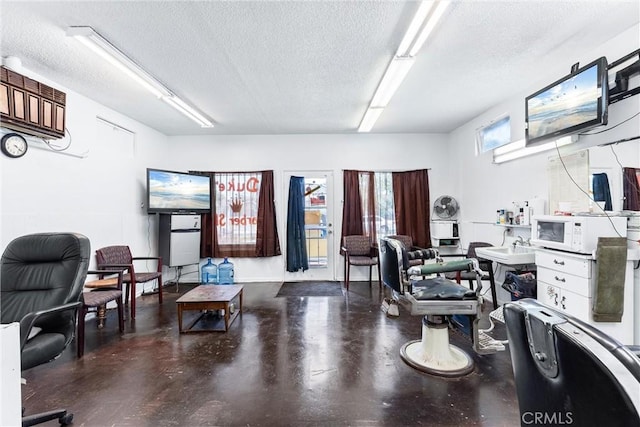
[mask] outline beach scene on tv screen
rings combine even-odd
[[[597,66],[594,65],[575,76],[553,87],[528,100],[527,108],[528,112],[528,138],[536,138],[554,133],[598,118],[598,101],[599,95]]]
[[[210,197],[209,178],[204,176],[189,175],[160,171],[149,171],[149,208],[156,209],[191,210],[202,209],[210,209]]]

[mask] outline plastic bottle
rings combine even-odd
[[[524,214],[523,221],[523,225],[530,225],[530,221],[531,209],[529,206],[529,202],[527,201],[525,201]]]
[[[208,263],[202,266],[201,272],[202,278],[202,283],[207,284],[213,285],[218,283],[218,267],[213,263],[211,258],[208,258]]]
[[[218,282],[220,285],[233,284],[234,282],[234,267],[232,262],[228,261],[228,258],[225,257],[222,263],[218,264]]]

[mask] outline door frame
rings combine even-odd
[[[283,180],[285,208],[282,212],[285,229],[284,250],[283,252],[285,261],[284,266],[284,281],[336,281],[336,275],[337,267],[336,262],[338,259],[336,252],[336,231],[334,213],[335,205],[334,176],[334,172],[330,170],[285,170],[283,173]],[[328,226],[327,233],[327,268],[311,267],[305,271],[290,272],[286,271],[286,256],[287,246],[286,235],[288,204],[289,184],[291,176],[297,176],[307,178],[322,177],[326,179],[326,218]]]

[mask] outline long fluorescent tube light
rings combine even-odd
[[[406,57],[394,57],[388,66],[377,88],[370,105],[372,107],[386,107],[394,94],[404,79],[415,62],[414,58]]]
[[[415,56],[423,45],[431,33],[449,5],[451,1],[439,1],[437,6],[433,13],[428,20],[425,25],[423,29],[415,41],[409,52],[409,56]]]
[[[95,31],[92,27],[86,26],[72,26],[67,29],[67,36],[71,36],[96,53],[104,59],[127,75],[158,98],[162,99],[174,108],[182,113],[203,127],[214,127],[213,123],[183,101],[179,98],[169,89],[142,68],[111,43]]]
[[[369,132],[373,127],[378,118],[384,109],[385,108],[379,107],[369,107],[366,112],[364,116],[358,129],[358,132]]]
[[[444,13],[450,2],[446,1],[422,1],[411,22],[392,60],[389,64],[376,90],[358,129],[359,132],[367,132],[371,130],[382,110],[371,110],[386,107],[395,92],[406,76],[414,62],[414,58]],[[367,126],[363,126],[366,122]]]
[[[502,151],[502,154],[498,154],[498,148],[494,152],[494,157],[493,162],[498,164],[530,155],[553,149],[557,146],[558,147],[567,145],[573,142],[572,136],[567,136],[554,141],[551,141],[543,144],[527,147],[514,149],[506,151]],[[519,144],[521,141],[517,141],[512,144]],[[510,144],[499,148],[507,148]],[[523,144],[525,140],[521,140]]]
[[[417,11],[400,44],[396,53],[396,56],[405,56],[409,54],[409,49],[420,29],[423,25],[427,16],[435,4],[435,1],[422,1]]]
[[[211,128],[215,126],[212,123],[199,113],[180,99],[174,96],[166,96],[161,99],[177,110],[197,123],[204,128]]]

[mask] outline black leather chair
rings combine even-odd
[[[73,339],[74,335],[77,310],[80,305],[80,298],[89,265],[90,245],[88,238],[80,234],[68,233],[40,233],[19,237],[9,243],[2,256],[0,263],[0,323],[20,322],[21,370],[26,370],[57,358]],[[22,426],[29,426],[56,419],[63,425],[70,424],[74,416],[63,409],[23,417]]]
[[[552,309],[531,298],[504,304],[504,313],[522,425],[629,426],[640,426],[640,357],[628,348],[592,326],[561,312]]]

